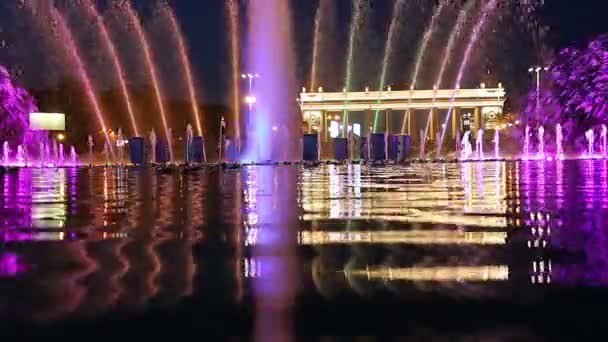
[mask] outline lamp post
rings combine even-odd
[[[535,66],[537,67],[533,67],[529,68],[528,72],[531,73],[535,73],[536,75],[536,110],[535,108],[537,119],[540,113],[540,94],[541,76],[541,72],[545,72],[549,71],[549,67],[545,67]]]

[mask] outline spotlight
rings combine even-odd
[[[63,141],[65,139],[65,135],[63,134],[58,134],[57,136],[57,140],[59,141]]]
[[[258,101],[257,100],[255,96],[246,96],[245,98],[245,102],[248,104],[254,104]]]

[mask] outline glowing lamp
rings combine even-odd
[[[340,115],[335,115],[334,119],[337,121],[341,119]]]
[[[66,140],[65,139],[65,135],[63,134],[58,134],[57,136],[57,140],[60,141]]]
[[[257,98],[254,96],[246,96],[245,101],[248,104],[255,104],[257,102]]]

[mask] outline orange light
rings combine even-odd
[[[58,134],[57,136],[57,140],[59,141],[63,141],[65,139],[65,135],[63,134]]]

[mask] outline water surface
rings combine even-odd
[[[64,333],[63,327],[102,327],[120,332],[122,319],[150,330],[175,327],[194,329],[203,324],[227,334],[250,335],[252,340],[288,340],[295,335],[345,333],[372,335],[390,332],[415,337],[455,336],[465,338],[524,336],[528,338],[552,331],[575,305],[599,305],[605,297],[604,289],[608,284],[608,231],[604,222],[608,212],[608,161],[549,162],[437,164],[377,167],[354,165],[244,167],[239,170],[205,169],[193,172],[160,173],[151,168],[35,169],[5,171],[0,174],[0,317],[4,326],[19,329],[35,328]]]

